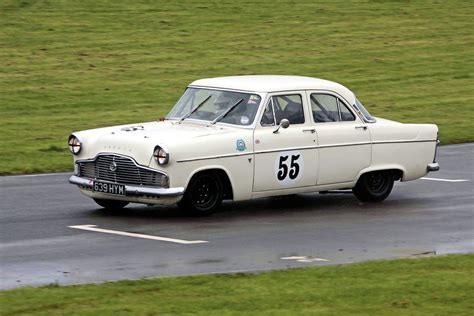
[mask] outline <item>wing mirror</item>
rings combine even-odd
[[[289,120],[285,118],[280,121],[280,124],[276,130],[272,132],[275,134],[279,133],[279,129],[281,128],[285,129],[289,127],[290,125],[290,124]]]

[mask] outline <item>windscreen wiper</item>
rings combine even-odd
[[[234,104],[230,107],[223,113],[211,122],[211,124],[214,124],[222,119],[236,107],[244,100],[242,99],[240,99]]]
[[[211,96],[210,94],[208,97],[199,104],[193,109],[184,115],[180,120],[181,123],[184,119],[185,119],[192,115],[195,112],[207,101],[208,101]]]

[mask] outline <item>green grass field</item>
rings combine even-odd
[[[293,74],[325,78],[345,84],[354,91],[373,114],[405,122],[435,123],[440,126],[443,143],[474,141],[473,115],[474,103],[474,22],[474,4],[469,1],[325,1],[321,3],[218,1],[78,1],[2,0],[0,4],[0,174],[71,170],[72,159],[66,150],[66,140],[71,131],[110,125],[154,120],[164,115],[175,102],[187,84],[196,79],[205,77],[244,74]]]
[[[64,287],[55,285],[39,288],[26,288],[0,292],[0,315],[174,315],[178,314],[199,315],[422,315],[472,315],[474,311],[474,255],[452,255],[442,257],[370,262],[350,265],[286,270],[255,274],[218,275],[162,278],[157,279]]]

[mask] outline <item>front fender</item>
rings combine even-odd
[[[253,182],[253,173],[254,163],[253,154],[221,158],[214,159],[216,161],[208,160],[185,162],[179,163],[174,170],[170,170],[170,180],[172,186],[180,186],[187,188],[192,177],[199,172],[210,170],[220,170],[227,175],[231,188],[234,201],[250,199],[252,194]]]

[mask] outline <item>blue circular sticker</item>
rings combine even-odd
[[[239,151],[244,151],[246,150],[246,146],[244,140],[240,139],[238,141],[237,139],[236,145],[236,149]]]

